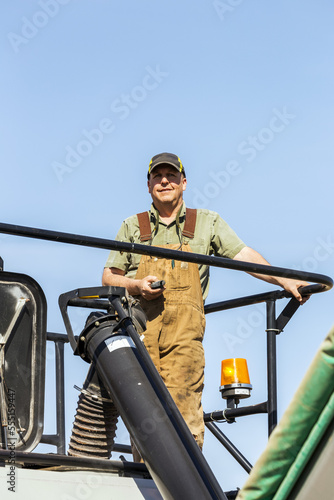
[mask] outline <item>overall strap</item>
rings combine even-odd
[[[184,227],[182,232],[183,236],[184,236],[191,239],[194,238],[195,226],[196,225],[197,211],[196,209],[186,208],[186,217]]]
[[[183,236],[184,236],[190,239],[194,238],[195,227],[196,225],[197,211],[196,209],[186,208],[186,215],[184,227],[182,232]],[[142,242],[150,240],[151,236],[151,228],[150,223],[149,212],[145,212],[139,213],[137,215],[139,225],[140,233],[140,241]]]
[[[149,214],[146,210],[146,212],[138,213],[137,216],[139,225],[140,233],[140,240],[141,242],[145,241],[149,241],[151,237],[151,230]]]

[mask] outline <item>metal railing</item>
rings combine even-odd
[[[329,290],[333,285],[333,280],[329,277],[325,275],[272,266],[243,262],[226,258],[199,254],[151,246],[142,244],[130,243],[113,240],[61,232],[29,227],[3,223],[0,223],[0,233],[4,233],[13,235],[64,243],[96,248],[148,255],[187,262],[191,262],[210,266],[237,270],[246,272],[308,281],[323,285],[322,291]]]
[[[228,408],[223,411],[204,413],[204,421],[208,428],[240,464],[248,473],[252,466],[246,459],[219,429],[214,422],[224,420],[228,421],[240,416],[252,415],[259,413],[268,413],[268,433],[270,434],[277,423],[277,392],[276,355],[276,335],[280,333],[300,306],[299,302],[282,289],[270,292],[248,296],[207,305],[205,307],[206,314],[263,302],[266,302],[267,320],[266,328],[267,336],[267,388],[268,396],[267,401],[259,404],[240,408]],[[240,271],[307,281],[316,284],[305,287],[301,290],[302,295],[307,295],[326,291],[332,288],[334,280],[326,275],[266,265],[243,262],[221,257],[204,255],[145,245],[47,230],[9,224],[0,223],[0,233],[83,246],[152,256]],[[65,418],[64,395],[64,343],[68,342],[67,336],[48,332],[48,340],[55,342],[56,358],[56,395],[58,403],[57,410],[57,431],[55,435],[43,435],[41,442],[56,445],[59,454],[65,453]],[[275,308],[276,300],[290,297],[290,301],[277,318]],[[126,445],[118,445],[120,450],[125,452],[130,451]]]

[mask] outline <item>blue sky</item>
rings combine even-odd
[[[333,154],[333,4],[327,0],[317,4],[308,0],[274,2],[237,0],[189,2],[56,0],[18,0],[1,6],[0,148],[1,164],[1,222],[113,239],[124,217],[148,208],[150,201],[146,186],[146,172],[150,157],[164,150],[178,154],[186,167],[188,183],[186,204],[216,210],[249,246],[256,248],[274,265],[311,271],[334,276],[334,234],[332,222]],[[48,300],[48,330],[65,332],[57,303],[59,294],[79,287],[99,285],[108,251],[84,248],[0,235],[0,251],[6,270],[28,274],[41,285]],[[205,341],[206,361],[205,412],[224,408],[218,389],[220,382],[220,360],[231,357],[246,357],[254,390],[249,404],[259,403],[266,398],[264,306],[208,315]],[[319,345],[333,323],[332,307],[333,291],[313,297],[296,315],[278,339],[279,413],[283,414]],[[213,268],[208,303],[269,290],[273,287],[242,273]],[[254,464],[266,443],[266,417],[255,416],[221,427]],[[242,484],[247,475],[207,433],[204,453],[226,491]],[[78,396],[72,385],[81,385],[88,367],[66,350],[67,436],[70,432]],[[45,432],[54,432],[52,350],[48,348],[47,406]],[[74,321],[79,332],[85,317],[76,311]],[[127,433],[120,425],[119,440],[127,440]]]

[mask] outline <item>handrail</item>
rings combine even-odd
[[[189,262],[217,267],[230,269],[252,273],[309,281],[318,284],[324,285],[323,291],[327,291],[333,287],[333,279],[325,275],[279,267],[238,261],[223,257],[211,256],[152,246],[141,244],[124,242],[113,240],[48,230],[4,223],[0,223],[0,233],[4,233],[13,235],[58,242],[78,245],[82,246],[148,255]]]
[[[269,300],[276,300],[284,298],[292,298],[292,294],[283,290],[276,290],[272,291],[266,292],[263,293],[230,299],[206,305],[204,307],[205,314],[236,308],[259,303],[266,302]],[[322,285],[317,284],[299,287],[299,291],[302,296],[306,296],[324,291]]]

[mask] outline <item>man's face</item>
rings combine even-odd
[[[180,204],[182,202],[183,192],[186,188],[187,181],[185,177],[172,166],[165,165],[161,165],[156,167],[150,175],[148,182],[148,190],[152,197],[155,207],[161,203],[171,204],[175,206]]]

